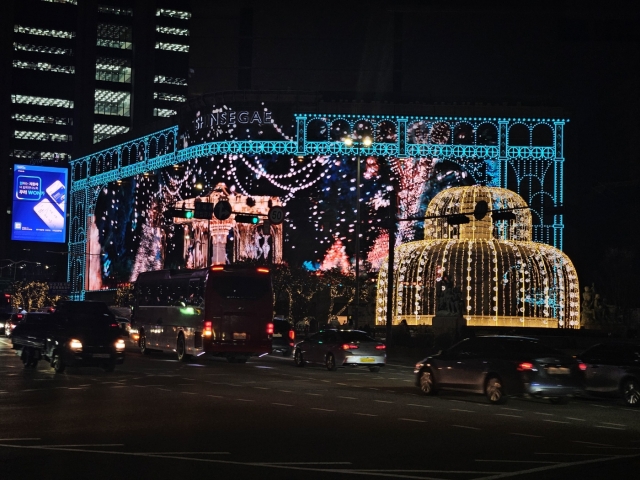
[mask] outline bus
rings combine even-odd
[[[180,362],[207,354],[226,358],[230,362],[244,363],[252,356],[260,356],[271,353],[273,330],[273,293],[270,269],[262,266],[236,265],[214,265],[209,268],[149,271],[140,273],[134,284],[134,305],[131,321],[132,330],[137,330],[137,343],[143,355],[152,350],[175,351]]]

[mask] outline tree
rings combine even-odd
[[[27,281],[15,282],[12,286],[12,306],[15,308],[30,311],[55,305],[62,297],[58,296],[51,296],[49,293],[49,286],[47,282]]]
[[[128,284],[124,286],[118,286],[114,300],[115,306],[126,307],[131,307],[134,302],[133,288],[133,284]]]

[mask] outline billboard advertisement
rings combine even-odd
[[[16,164],[14,169],[12,221],[12,240],[41,242],[64,243],[66,239],[66,198],[68,175],[67,168],[48,167]]]

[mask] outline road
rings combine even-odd
[[[445,392],[435,397],[422,396],[414,385],[411,361],[392,358],[380,374],[352,368],[330,372],[319,366],[294,367],[293,361],[276,355],[251,360],[246,364],[230,364],[220,358],[180,364],[170,355],[129,352],[125,363],[110,374],[97,369],[70,369],[58,376],[42,361],[35,370],[24,368],[7,340],[0,337],[0,470],[3,478],[165,478],[202,477],[248,479],[410,478],[414,479],[599,478],[640,473],[640,409],[630,409],[611,399],[576,398],[567,405],[555,405],[543,400],[511,398],[505,406],[492,406],[481,396]]]

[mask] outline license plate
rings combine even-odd
[[[362,362],[360,363],[373,363],[375,362],[375,358],[371,357],[362,357],[360,361]]]
[[[282,336],[282,334],[278,333],[274,333],[273,336],[273,338],[281,338]]]
[[[233,339],[236,340],[246,340],[246,333],[233,333]]]
[[[548,366],[547,371],[550,375],[566,375],[570,374],[570,369],[566,367],[549,367]]]
[[[110,354],[93,354],[93,358],[110,358]]]

